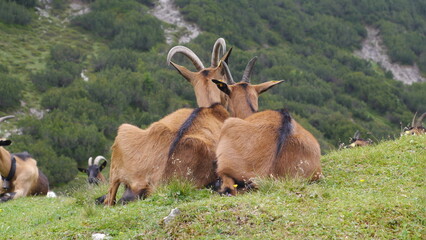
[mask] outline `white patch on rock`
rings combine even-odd
[[[183,30],[185,32],[179,37],[178,42],[180,44],[189,42],[193,39],[197,37],[201,32],[197,25],[192,23],[186,22],[176,6],[175,7],[172,0],[159,0],[158,4],[151,10],[151,14],[161,20],[165,22],[176,26],[178,28],[169,28],[165,29],[166,40],[167,44],[173,44],[174,35]]]
[[[371,27],[366,27],[367,33],[367,38],[363,41],[362,45],[362,49],[354,52],[355,55],[363,59],[370,60],[375,62],[381,65],[386,71],[391,71],[395,79],[401,81],[406,84],[411,84],[417,82],[425,82],[426,80],[425,78],[421,76],[419,69],[417,65],[411,66],[405,66],[397,64],[391,63],[390,59],[386,52],[386,49],[383,45],[382,39],[379,35],[379,30]]]
[[[30,114],[34,116],[38,119],[42,119],[44,116],[47,111],[48,113],[48,110],[41,110],[34,108],[30,108],[29,110]]]
[[[72,0],[70,4],[71,13],[69,13],[73,16],[76,16],[86,14],[90,12],[90,10],[89,6],[81,1],[77,0]]]
[[[80,75],[83,80],[87,82],[88,80],[89,82],[89,77],[86,76],[85,73],[87,70],[85,69],[83,70],[82,71]]]

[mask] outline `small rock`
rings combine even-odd
[[[181,213],[179,209],[177,208],[173,208],[175,209],[172,209],[170,213],[167,217],[163,218],[163,220],[164,224],[168,224],[175,219],[175,217]]]
[[[50,191],[49,191],[46,196],[46,197],[51,198],[55,198],[58,196],[54,193],[56,192]]]
[[[98,240],[111,239],[111,237],[105,234],[99,233],[95,233],[93,234],[92,235],[92,239],[94,240]]]

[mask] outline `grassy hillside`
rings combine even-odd
[[[93,233],[102,233],[117,239],[188,239],[192,238],[215,239],[400,239],[424,239],[426,235],[426,190],[425,186],[426,152],[426,135],[403,137],[394,141],[386,141],[374,146],[332,152],[323,156],[322,163],[325,177],[321,182],[311,184],[301,181],[259,180],[260,190],[232,197],[220,196],[207,190],[194,190],[191,185],[175,182],[161,188],[147,199],[122,206],[108,207],[93,205],[93,199],[106,192],[106,186],[96,187],[82,186],[62,194],[58,198],[30,197],[8,202],[0,205],[0,239],[90,239]],[[166,224],[162,220],[173,208],[177,208],[182,212],[174,220]]]

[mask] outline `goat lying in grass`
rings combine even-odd
[[[416,119],[417,112],[414,116],[410,127],[406,127],[403,131],[403,134],[401,135],[417,135],[426,134],[426,128],[422,126],[422,122],[423,120],[426,116],[426,112]]]
[[[46,195],[49,188],[49,183],[47,177],[38,169],[36,160],[31,157],[27,152],[12,154],[3,147],[8,146],[13,142],[10,140],[0,139],[0,170],[1,178],[0,182],[1,186],[0,193],[0,202],[4,202],[9,200],[32,195]],[[0,118],[0,122],[5,120],[11,117]]]
[[[216,103],[208,107],[204,107],[193,109],[181,109],[152,124],[144,130],[128,124],[124,124],[120,127],[112,149],[109,192],[104,202],[107,206],[115,204],[115,198],[119,185],[123,183],[127,189],[120,202],[132,201],[138,198],[144,198],[153,191],[158,184],[168,181],[173,178],[183,178],[191,181],[198,187],[203,187],[215,183],[217,179],[215,172],[215,151],[220,132],[224,121],[230,116],[222,105]],[[255,104],[251,104],[247,101],[234,109],[236,114],[243,113],[254,106],[257,108],[257,99]],[[270,82],[253,86],[253,88],[263,92],[280,82]],[[232,83],[232,77],[225,62],[222,62],[226,70],[227,79]],[[249,64],[244,74],[248,76],[253,64]],[[223,82],[215,80],[219,84]],[[245,108],[245,111],[238,108]]]
[[[257,101],[258,95],[278,83],[273,81],[258,85],[251,85],[249,77],[243,76],[243,81],[229,86],[223,82],[215,81],[220,90],[229,96],[228,104],[233,116],[247,116],[243,119],[235,118],[227,119],[222,128],[216,152],[217,160],[217,174],[223,182],[219,192],[235,195],[237,187],[254,186],[252,179],[256,177],[272,176],[277,177],[301,177],[316,181],[322,176],[320,162],[320,147],[314,136],[294,120],[286,110],[273,111],[269,110],[257,112]],[[242,108],[239,106],[248,104],[251,108]]]

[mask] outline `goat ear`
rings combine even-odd
[[[215,83],[218,88],[227,95],[229,96],[231,92],[231,91],[227,84],[223,82],[216,79],[212,79],[213,83]]]
[[[278,81],[270,81],[255,85],[253,85],[258,94],[260,94],[281,83],[285,81],[284,80],[280,80]]]
[[[0,140],[0,146],[7,146],[11,145],[12,141],[10,140]]]
[[[195,74],[189,70],[185,67],[177,64],[171,61],[170,60],[170,64],[174,67],[176,68],[176,69],[187,81],[192,82],[192,79],[194,79],[193,75]]]
[[[87,173],[87,169],[83,168],[78,168],[79,171],[83,173]]]
[[[106,167],[107,163],[105,160],[100,166],[99,169],[99,171],[101,171]]]

